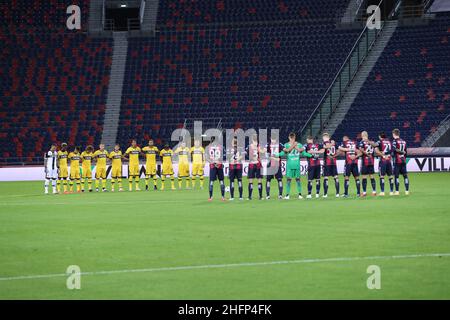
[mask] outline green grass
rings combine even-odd
[[[191,190],[55,195],[43,195],[43,182],[20,182],[0,183],[0,278],[29,275],[62,274],[69,265],[79,265],[82,272],[278,261],[287,260],[385,256],[436,253],[450,253],[450,204],[449,175],[445,173],[411,175],[411,196],[340,199],[274,200],[278,188],[272,186],[272,201],[207,202],[207,190]],[[67,290],[65,277],[0,281],[0,299],[450,299],[450,256],[400,259],[374,259],[354,261],[328,261],[309,263],[250,266],[129,273],[82,275],[81,290]],[[368,265],[378,265],[381,269],[381,290],[369,290],[366,286]],[[335,192],[332,183],[329,191]]]

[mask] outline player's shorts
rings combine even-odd
[[[168,175],[172,175],[174,174],[173,167],[172,165],[164,165],[163,163],[162,170],[162,175],[166,176]]]
[[[147,177],[148,176],[152,176],[156,175],[157,170],[156,165],[156,163],[147,163],[146,165],[146,169],[145,169]]]
[[[139,164],[132,164],[130,165],[129,163],[128,170],[128,176],[134,177],[139,176]]]
[[[352,175],[355,177],[359,177],[359,170],[357,162],[352,164],[346,164],[345,166],[345,170],[344,175],[345,177],[349,177]]]
[[[203,176],[204,174],[204,165],[201,163],[193,163],[192,168],[192,175],[195,176]]]
[[[189,177],[190,174],[189,165],[188,163],[179,163],[178,168],[178,177]]]
[[[315,166],[309,166],[308,169],[308,180],[320,179],[320,174],[321,166],[319,165]]]
[[[46,175],[46,179],[57,179],[58,175],[58,169],[56,168],[54,169],[47,169]]]
[[[90,166],[88,167],[82,167],[82,178],[92,178],[92,171]]]
[[[395,177],[397,177],[401,174],[402,175],[406,175],[407,173],[406,163],[395,163],[394,168],[394,173]]]
[[[118,166],[114,167],[113,165],[111,172],[111,177],[114,178],[121,178],[122,176],[122,166]]]
[[[385,161],[387,162],[380,161],[379,164],[379,172],[380,176],[392,176],[393,172],[392,164],[391,161]]]
[[[230,181],[234,181],[235,179],[242,180],[243,171],[242,167],[240,168],[234,168],[229,170],[229,179]]]
[[[278,179],[276,180],[281,180],[283,177],[281,165],[278,168],[277,172],[274,174],[272,174],[266,175],[266,179],[270,181],[271,180],[274,178]],[[269,168],[268,166],[267,170],[271,170],[270,166]]]
[[[79,168],[71,168],[70,171],[70,179],[72,180],[76,179],[80,179],[80,172]]]
[[[68,168],[66,167],[60,167],[59,170],[58,177],[61,178],[68,178]]]
[[[288,178],[295,179],[299,179],[301,174],[300,169],[298,168],[295,169],[287,168],[286,173],[286,177]]]
[[[261,170],[260,166],[256,165],[249,165],[248,170],[247,178],[248,177],[250,179],[257,178],[255,179],[260,179],[261,177]]]
[[[96,169],[95,178],[98,179],[106,179],[106,167],[97,167]]]
[[[211,181],[215,181],[216,179],[223,180],[224,180],[224,173],[223,166],[219,168],[214,166],[212,167],[210,167],[210,179]]]
[[[363,163],[361,170],[361,174],[364,175],[370,175],[375,173],[374,169],[374,165],[364,165]]]
[[[323,172],[324,177],[330,177],[330,176],[334,177],[338,175],[337,165],[325,165],[324,168],[324,174]]]

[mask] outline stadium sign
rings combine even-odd
[[[450,157],[416,157],[407,159],[407,168],[409,172],[450,172]],[[6,167],[0,168],[0,181],[36,181],[44,179],[44,166],[22,166],[20,167]],[[337,160],[338,173],[343,173],[345,164],[344,160]],[[307,162],[302,160],[301,163],[301,174],[306,176],[307,170]],[[123,177],[127,177],[128,168],[127,164],[122,166]],[[141,178],[145,177],[145,166],[141,164],[140,171]],[[245,177],[248,171],[248,163],[243,163],[243,171]],[[206,164],[204,170],[205,176],[208,176],[209,172],[209,164]],[[225,175],[228,175],[228,164],[224,162],[224,171]],[[282,161],[281,166],[283,174],[285,174],[285,161]],[[174,167],[175,177],[178,172],[178,166],[175,162]],[[110,178],[111,166],[108,166],[107,171],[107,177]],[[378,159],[375,162],[375,169],[378,173]],[[162,165],[158,164],[158,175]],[[95,167],[93,167],[93,177],[95,177]]]

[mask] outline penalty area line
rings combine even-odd
[[[433,257],[450,257],[450,253],[428,253],[423,254],[398,255],[386,256],[347,257],[319,258],[292,260],[271,261],[265,262],[247,262],[241,263],[221,264],[201,265],[170,267],[148,268],[142,269],[130,269],[103,271],[81,272],[80,276],[101,275],[121,274],[128,273],[146,273],[153,272],[176,271],[188,270],[207,269],[236,268],[239,267],[252,267],[276,265],[303,264],[314,263],[339,262],[345,262],[369,260],[386,260],[407,259]],[[71,275],[64,273],[58,273],[56,274],[30,275],[20,276],[0,277],[0,281],[26,280],[29,279],[39,279],[65,277]]]

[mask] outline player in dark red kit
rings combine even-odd
[[[389,176],[390,191],[390,195],[393,195],[394,188],[394,184],[392,162],[392,145],[391,141],[387,138],[385,133],[381,132],[379,135],[379,140],[374,144],[375,148],[375,153],[379,158],[379,165],[380,187],[381,191],[379,195],[384,197],[385,193],[384,191],[385,189],[385,176]]]
[[[406,142],[400,138],[400,130],[395,128],[392,132],[393,140],[392,145],[393,149],[394,163],[395,190],[395,195],[399,195],[399,174],[403,175],[405,187],[405,195],[409,195],[409,181],[408,177],[406,164],[407,146]]]
[[[368,134],[365,130],[361,134],[362,140],[359,142],[358,147],[362,155],[362,166],[361,170],[362,178],[362,187],[363,191],[362,196],[365,197],[367,188],[367,177],[369,177],[371,182],[372,190],[372,195],[376,197],[376,183],[374,175],[375,174],[374,167],[374,142],[369,140]]]
[[[308,136],[305,147],[305,151],[311,154],[313,156],[308,159],[308,194],[307,198],[310,200],[312,191],[312,183],[314,179],[316,182],[316,198],[319,198],[320,190],[320,173],[321,168],[320,155],[324,153],[325,150],[321,144],[315,143],[312,136]]]
[[[229,169],[230,191],[230,201],[234,200],[234,190],[235,192],[234,182],[237,178],[238,185],[239,195],[239,200],[243,200],[243,188],[242,179],[243,167],[242,160],[244,159],[245,151],[238,147],[237,138],[235,137],[232,142],[232,147],[227,152],[227,156],[229,163]]]
[[[352,140],[350,140],[348,136],[344,136],[343,141],[339,147],[339,151],[345,152],[345,167],[344,176],[345,180],[344,185],[344,196],[342,197],[348,198],[349,179],[352,174],[356,183],[357,192],[357,196],[360,197],[360,184],[358,163],[358,159],[361,154],[357,147],[356,143]]]
[[[261,171],[260,152],[260,148],[257,139],[257,135],[253,135],[250,143],[247,149],[247,153],[249,158],[248,177],[249,182],[248,189],[248,200],[252,200],[253,183],[253,179],[258,179],[258,185],[259,199],[262,200],[262,180]]]
[[[333,177],[335,182],[336,197],[340,197],[339,192],[340,187],[338,174],[336,160],[338,154],[336,148],[336,144],[334,140],[330,140],[330,137],[328,133],[323,133],[323,148],[325,149],[324,156],[324,173],[323,171],[324,179],[323,183],[324,187],[324,193],[323,197],[327,199],[328,189],[328,181],[329,177]]]
[[[211,138],[211,144],[207,148],[206,152],[207,158],[210,164],[210,175],[209,180],[210,178],[209,189],[209,201],[212,201],[213,197],[213,193],[214,181],[218,179],[220,184],[220,188],[222,197],[222,201],[225,201],[225,189],[224,180],[223,157],[223,146],[220,144],[215,142],[214,138]]]
[[[266,154],[269,161],[267,170],[277,170],[275,174],[272,172],[266,176],[266,199],[270,199],[270,185],[273,178],[277,179],[278,183],[278,191],[279,189],[278,199],[283,199],[283,178],[281,164],[281,159],[275,159],[275,155],[282,151],[285,147],[275,139],[271,138],[271,142],[266,147],[264,151]]]

